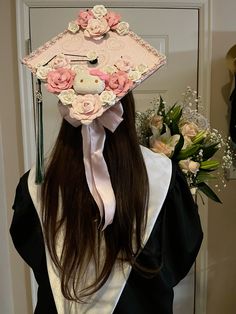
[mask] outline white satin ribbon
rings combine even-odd
[[[123,110],[121,102],[119,102],[104,112],[102,116],[93,120],[91,124],[87,125],[83,124],[81,129],[83,141],[83,157],[85,169],[85,173],[89,189],[99,209],[101,221],[104,219],[103,231],[112,222],[114,217],[116,205],[116,201],[110,178],[109,172],[103,154],[103,152],[106,135],[104,127],[108,129],[113,133],[122,121]],[[68,122],[74,126],[78,126],[80,124],[78,120],[72,119],[64,108],[59,105],[59,109],[62,115]]]

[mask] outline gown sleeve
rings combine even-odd
[[[173,172],[172,179],[167,197],[166,198],[162,211],[161,235],[161,251],[163,270],[166,279],[170,286],[174,286],[187,275],[196,258],[200,248],[203,237],[203,234],[197,205],[194,201],[186,180],[184,175],[177,164],[173,163]]]
[[[36,280],[38,284],[37,303],[34,313],[37,314],[52,314],[57,313],[53,297],[50,286],[46,263],[46,259],[43,235],[40,222],[29,193],[27,181],[29,173],[29,171],[22,176],[17,187],[13,206],[14,212],[12,222],[10,228],[10,233],[15,247],[19,254],[23,259],[32,269]]]
[[[188,273],[196,258],[202,242],[203,234],[197,208],[192,196],[185,178],[177,164],[172,163],[172,178],[166,198],[147,243],[137,259],[139,263],[146,268],[153,269],[159,269],[156,275],[150,276],[145,276],[139,271],[132,269],[131,273],[126,284],[113,314],[129,314],[131,313],[142,314],[146,313],[151,314],[155,313],[168,314],[173,314],[173,297],[174,299],[173,287],[179,283]]]

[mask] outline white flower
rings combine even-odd
[[[147,65],[143,64],[138,64],[140,65],[136,66],[135,70],[139,71],[142,75],[143,74],[147,72],[149,68],[148,67]]]
[[[46,81],[47,80],[47,76],[49,72],[53,70],[50,66],[39,66],[37,69],[36,74],[37,78],[43,81]]]
[[[49,67],[50,65],[53,69],[64,68],[70,68],[70,62],[69,58],[62,53],[60,54],[59,54],[55,57],[49,62]]]
[[[68,29],[71,33],[75,33],[79,31],[80,27],[76,22],[77,21],[71,21],[68,25]]]
[[[72,89],[67,89],[69,90],[65,90],[61,92],[58,96],[58,97],[64,106],[65,105],[71,105],[74,100],[75,100],[76,96],[75,91]]]
[[[87,57],[89,61],[93,61],[93,60],[97,59],[98,56],[96,51],[88,51],[87,55],[85,56]]]
[[[140,72],[135,70],[131,70],[128,74],[129,79],[135,82],[140,82],[141,74]]]
[[[116,30],[118,34],[124,36],[122,35],[127,35],[129,31],[129,24],[126,22],[121,22],[116,26],[118,27],[114,30]]]
[[[77,73],[86,71],[87,73],[87,70],[85,66],[83,65],[73,65],[71,68],[73,71]]]
[[[104,67],[103,70],[104,72],[108,74],[112,74],[118,71],[118,70],[115,66],[109,65],[108,65]]]
[[[115,104],[116,96],[112,91],[104,91],[100,94],[99,98],[100,97],[101,102],[105,105],[107,104],[111,106]]]
[[[95,17],[99,19],[106,15],[107,14],[107,10],[104,5],[95,5],[91,11],[92,11]]]
[[[184,136],[184,143],[182,149],[186,149],[188,147],[193,144],[191,138],[187,136]]]

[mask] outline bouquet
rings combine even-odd
[[[201,101],[201,97],[197,97],[197,92],[188,87],[186,91],[183,95],[184,97],[182,103],[176,103],[172,106],[168,108],[162,97],[154,101],[152,108],[144,112],[136,112],[136,122],[137,132],[140,144],[145,146],[157,153],[162,153],[178,163],[181,169],[185,175],[190,188],[193,194],[200,191],[216,202],[221,202],[219,198],[208,184],[209,181],[220,177],[224,187],[226,186],[224,178],[224,172],[231,167],[233,158],[230,146],[230,138],[224,139],[222,135],[215,129],[211,129],[210,125],[207,119],[202,115],[198,111]],[[215,187],[220,187],[217,183]]]

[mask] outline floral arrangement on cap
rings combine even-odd
[[[96,40],[99,40],[103,38],[107,32],[112,31],[116,31],[120,35],[124,35],[128,34],[129,30],[129,25],[127,22],[121,21],[121,16],[115,12],[109,11],[102,5],[95,5],[92,9],[88,9],[84,11],[80,11],[77,20],[70,22],[67,29],[73,33],[77,33],[79,30],[83,30],[85,37],[92,38]]]
[[[111,106],[112,106],[132,88],[142,80],[142,76],[149,70],[146,64],[133,64],[132,60],[130,56],[121,56],[112,64],[106,65],[101,69],[93,66],[97,64],[99,57],[95,51],[88,51],[86,56],[65,54],[58,54],[44,64],[37,67],[36,74],[37,78],[44,82],[47,90],[52,93],[57,95],[62,105],[68,107],[70,117],[79,121],[83,124],[89,124],[95,119],[100,116]],[[86,38],[97,41],[102,40],[108,31],[115,31],[122,36],[127,35],[129,31],[129,23],[120,21],[120,15],[114,12],[108,12],[106,8],[102,5],[95,5],[92,10],[80,11],[77,20],[69,23],[68,29],[71,33],[75,34],[81,30]],[[90,67],[83,66],[83,62],[88,62]]]
[[[230,138],[224,139],[218,130],[210,128],[208,120],[195,109],[191,109],[195,105],[199,109],[201,101],[201,97],[197,97],[197,92],[188,87],[184,95],[184,99],[182,104],[176,104],[168,109],[162,97],[154,101],[153,107],[145,112],[137,112],[136,117],[137,131],[140,143],[149,148],[154,152],[161,153],[178,162],[179,165],[186,177],[191,190],[194,194],[200,191],[216,202],[221,202],[219,198],[206,182],[220,177],[224,188],[226,185],[224,175],[225,171],[231,167],[233,159],[233,153],[230,146]],[[214,185],[220,192],[219,184]],[[216,175],[212,174],[216,171]]]

